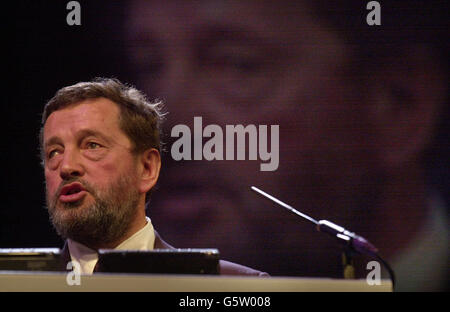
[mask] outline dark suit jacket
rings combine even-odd
[[[269,274],[241,265],[224,260],[220,260],[219,264],[220,266],[220,275],[236,275],[253,276],[268,277]],[[174,247],[170,245],[163,240],[155,230],[155,240],[154,249],[174,249]],[[62,263],[61,263],[63,270],[66,270],[66,265],[71,259],[67,242],[66,241],[63,248],[61,253],[61,257]]]

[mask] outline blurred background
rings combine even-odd
[[[277,275],[292,276],[341,277],[340,247],[296,216],[266,201],[249,190],[254,185],[317,219],[328,219],[359,233],[374,243],[399,272],[405,290],[448,290],[449,157],[448,52],[448,1],[396,1],[394,5],[381,2],[381,26],[367,26],[365,1],[315,1],[313,5],[298,1],[81,1],[81,26],[67,26],[67,1],[17,1],[8,10],[5,46],[6,85],[3,94],[3,144],[2,205],[0,212],[0,247],[60,247],[63,243],[51,227],[45,206],[44,178],[38,152],[38,138],[42,108],[60,87],[99,77],[115,77],[144,91],[150,99],[162,99],[168,113],[163,130],[165,150],[160,181],[148,207],[148,213],[156,229],[166,241],[177,247],[211,247],[219,249],[223,258]],[[202,116],[204,124],[280,125],[280,165],[275,172],[260,172],[260,161],[172,161],[170,129],[177,124],[193,125],[193,116]],[[365,275],[363,260],[359,274]],[[436,270],[422,270],[422,266]]]

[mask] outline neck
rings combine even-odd
[[[147,223],[145,215],[145,213],[143,213],[138,215],[131,224],[129,228],[121,238],[113,242],[100,244],[96,246],[95,250],[102,249],[113,249],[120,245],[123,242],[128,239],[141,229],[144,228]]]
[[[127,230],[117,239],[113,241],[105,242],[100,241],[90,242],[79,242],[94,250],[105,249],[113,249],[120,245],[123,242],[132,236],[137,232],[143,228],[147,223],[145,212],[145,198],[143,201],[141,198],[141,202],[138,207],[135,215],[128,226]]]

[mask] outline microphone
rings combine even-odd
[[[393,271],[390,267],[378,254],[378,249],[365,238],[345,229],[345,228],[327,220],[317,220],[305,214],[300,212],[291,206],[254,186],[251,186],[251,189],[266,198],[289,210],[299,216],[315,224],[316,228],[319,232],[327,233],[352,250],[358,253],[373,257],[381,261],[386,266],[392,281],[393,289],[395,282],[395,276]]]
[[[325,220],[318,221],[317,229],[318,231],[327,233],[331,235],[352,247],[352,249],[362,254],[366,254],[372,256],[378,252],[378,249],[366,239],[354,233],[349,231],[344,228],[329,221]]]

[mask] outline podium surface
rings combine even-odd
[[[392,292],[392,283],[388,280],[382,280],[380,285],[369,285],[365,279],[355,280],[320,278],[276,277],[219,276],[215,275],[175,275],[98,273],[91,275],[81,275],[77,281],[70,273],[60,272],[0,271],[0,292],[7,292],[121,292]]]

